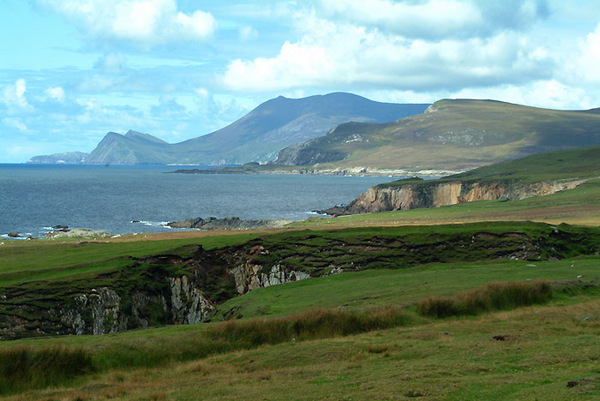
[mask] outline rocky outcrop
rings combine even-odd
[[[356,214],[386,211],[439,207],[475,201],[504,199],[508,200],[523,199],[530,197],[547,195],[561,191],[575,188],[586,180],[551,181],[528,184],[512,183],[497,180],[484,182],[480,181],[468,182],[459,181],[443,182],[421,182],[388,187],[384,186],[372,187],[346,206],[337,206],[320,212],[333,215]]]
[[[328,163],[343,160],[347,155],[346,153],[332,150],[328,151],[312,148],[311,147],[314,141],[308,141],[306,142],[292,145],[283,149],[279,152],[274,164],[288,166],[300,166],[313,165],[319,163]]]
[[[183,221],[171,222],[167,224],[169,227],[176,228],[184,228],[206,230],[244,230],[262,228],[280,228],[292,222],[291,220],[281,219],[242,220],[237,217],[226,217],[221,219],[213,217],[207,219],[203,219],[198,217],[199,218],[189,218]]]
[[[160,323],[177,324],[194,324],[204,321],[214,310],[214,304],[205,297],[198,284],[184,275],[176,277],[166,277],[168,291],[164,293],[140,290],[130,294],[119,294],[116,290],[104,287],[97,290],[93,289],[87,293],[74,296],[70,303],[67,299],[68,306],[63,306],[47,311],[50,316],[58,318],[69,334],[91,334],[95,335],[120,332],[132,328],[139,327],[143,328]]]
[[[54,226],[57,231],[53,231],[45,235],[48,238],[102,238],[111,236],[113,234],[100,230],[95,230],[87,228],[75,228],[71,229],[63,228],[67,226]]]
[[[234,276],[236,288],[239,294],[244,294],[250,291],[260,288],[283,284],[290,282],[299,281],[310,278],[309,274],[299,271],[292,270],[288,271],[280,264],[275,265],[268,269],[263,266],[250,263],[243,263],[228,271]]]
[[[172,321],[181,324],[195,324],[204,321],[211,313],[214,309],[213,303],[205,297],[202,291],[196,283],[185,275],[180,277],[168,277],[171,294],[170,311]]]

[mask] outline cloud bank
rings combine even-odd
[[[211,13],[199,10],[187,14],[178,10],[176,0],[89,0],[85,1],[73,0],[37,0],[40,4],[44,5],[63,15],[72,23],[76,25],[84,36],[93,40],[110,40],[116,42],[125,42],[135,45],[149,47],[183,41],[203,41],[212,37],[217,28],[217,22]]]

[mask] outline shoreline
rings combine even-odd
[[[312,175],[335,176],[361,176],[399,178],[414,177],[438,178],[463,172],[465,170],[435,170],[431,169],[425,170],[391,169],[377,169],[365,167],[338,168],[326,169],[305,168],[283,169],[246,169],[242,167],[232,167],[218,168],[207,169],[179,169],[168,173],[175,174],[194,174],[217,175],[253,174],[254,175]]]

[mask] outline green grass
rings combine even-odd
[[[0,248],[0,285],[5,285],[40,280],[49,280],[88,277],[92,273],[96,274],[116,270],[130,263],[129,257],[136,258],[168,252],[175,252],[179,254],[185,254],[187,245],[202,245],[204,249],[214,249],[227,245],[240,244],[258,236],[258,233],[241,233],[236,235],[214,236],[154,241],[134,240],[119,242],[99,242],[75,240],[63,241],[52,240],[18,241],[5,242]]]
[[[578,281],[577,276],[582,275],[585,281],[600,280],[600,256],[592,256],[551,262],[503,261],[487,262],[484,269],[480,262],[460,263],[436,263],[395,270],[373,270],[347,273],[259,289],[240,297],[231,299],[220,306],[217,319],[225,315],[233,317],[284,316],[292,313],[306,311],[316,307],[360,309],[372,306],[397,305],[414,303],[430,296],[450,296],[466,290],[471,290],[491,282],[539,280],[560,281]]]
[[[41,340],[37,339],[0,343],[0,353],[18,351],[25,343],[28,355],[42,355],[49,348],[71,349],[92,356],[92,367],[85,368],[77,381],[68,373],[60,382],[61,388],[22,393],[15,399],[83,399],[108,398],[137,399],[193,399],[201,388],[203,397],[211,399],[230,399],[252,395],[272,399],[320,399],[335,394],[336,398],[350,397],[359,387],[362,399],[383,399],[420,394],[433,399],[519,399],[534,394],[545,399],[558,399],[572,393],[592,397],[594,390],[580,388],[567,394],[566,381],[594,377],[594,358],[600,358],[595,345],[600,319],[597,292],[576,292],[566,297],[557,297],[548,306],[485,315],[481,317],[438,322],[411,317],[411,308],[374,308],[366,302],[354,312],[337,308],[291,312],[279,318],[251,320],[215,325],[180,326],[136,331],[104,336],[74,336]],[[577,267],[587,265],[590,273],[597,272],[598,257],[588,259],[547,263],[541,268],[517,264],[510,271],[508,264],[490,273],[487,265],[472,266],[470,271],[454,271],[454,282],[450,289],[442,283],[420,291],[430,294],[452,294],[503,274],[513,280],[517,271],[538,271],[539,275],[569,278],[573,271],[572,261]],[[348,275],[346,301],[360,300],[367,288],[376,293],[382,282],[389,282],[392,276],[408,273],[397,271],[377,272],[386,277],[371,283],[358,273]],[[421,296],[412,292],[414,283],[398,280],[395,290],[397,305]],[[307,298],[325,298],[316,287],[303,287],[306,298],[298,300],[295,310],[301,310]],[[341,276],[309,280],[329,286],[332,279],[345,277]],[[301,287],[301,282],[278,287],[283,290]],[[274,287],[256,291],[268,294]],[[271,303],[280,298],[271,292]],[[571,347],[578,347],[574,355]],[[424,274],[427,270],[413,272]]]

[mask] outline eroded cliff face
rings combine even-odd
[[[325,211],[331,214],[356,214],[387,211],[438,207],[474,201],[503,199],[512,200],[552,194],[557,192],[575,188],[586,180],[573,180],[569,181],[558,181],[542,182],[531,184],[516,184],[499,181],[481,182],[463,182],[459,181],[434,184],[428,183],[408,184],[396,187],[372,187],[346,206],[332,208]]]
[[[91,334],[98,335],[167,324],[193,324],[209,320],[214,313],[216,303],[258,288],[307,279],[311,276],[305,272],[290,270],[281,263],[265,264],[255,259],[267,252],[262,246],[257,247],[206,251],[199,247],[191,256],[161,255],[132,260],[132,265],[103,278],[104,285],[94,288],[92,282],[58,282],[46,288],[16,288],[2,289],[0,300],[0,339],[37,335]],[[49,302],[48,297],[55,297]]]
[[[214,311],[214,304],[204,296],[203,292],[197,282],[185,276],[163,278],[168,284],[168,291],[160,292],[139,290],[129,294],[119,294],[116,290],[106,287],[92,290],[86,293],[74,296],[70,303],[68,299],[66,304],[49,310],[48,315],[59,319],[64,327],[65,334],[91,334],[95,335],[120,332],[132,328],[143,328],[160,323],[167,324],[192,324],[202,322]]]
[[[299,271],[292,270],[288,271],[280,264],[275,265],[268,269],[263,266],[250,263],[243,263],[228,271],[235,279],[237,292],[241,295],[253,290],[260,288],[283,284],[291,282],[298,281],[310,278],[309,274]]]

